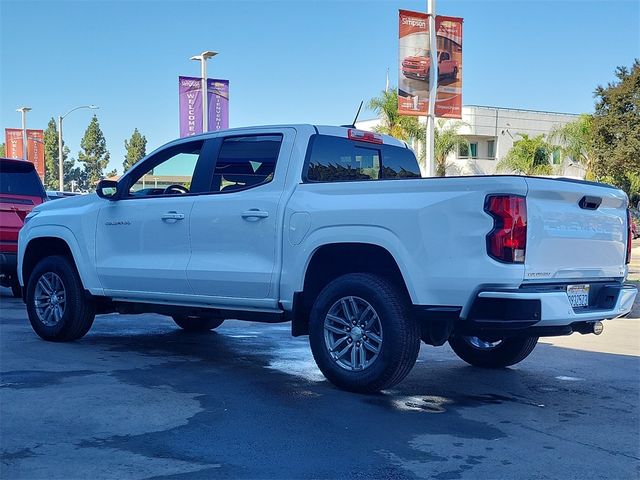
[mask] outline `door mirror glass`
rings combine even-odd
[[[96,188],[96,192],[99,197],[107,199],[113,200],[117,199],[117,195],[118,191],[117,190],[118,182],[113,180],[101,180],[98,184]]]

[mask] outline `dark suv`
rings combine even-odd
[[[21,291],[16,272],[17,258],[18,232],[22,227],[26,216],[34,207],[46,200],[46,194],[40,179],[36,172],[33,163],[26,161],[0,158],[0,285],[11,288],[14,296],[21,297]]]

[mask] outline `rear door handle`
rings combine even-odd
[[[243,211],[241,215],[243,219],[256,219],[267,218],[270,214],[266,211],[261,210],[257,209],[251,209],[249,210]]]
[[[174,211],[169,211],[162,215],[161,219],[164,221],[171,222],[175,222],[181,220],[182,220],[186,217],[183,213],[179,213]]]

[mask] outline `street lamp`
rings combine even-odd
[[[194,60],[201,61],[201,75],[202,103],[202,111],[203,109],[202,121],[203,133],[208,132],[208,111],[207,107],[208,97],[206,65],[206,60],[213,57],[213,56],[217,55],[217,52],[211,51],[204,51],[199,55],[193,56],[189,59]]]
[[[76,110],[85,108],[92,109],[98,109],[99,107],[92,105],[82,105],[84,106],[79,106],[72,109],[65,114],[58,117],[58,138],[59,156],[58,160],[59,178],[59,185],[60,191],[64,191],[63,170],[63,160],[62,125],[63,119],[71,113]]]
[[[17,109],[16,112],[21,112],[22,128],[23,150],[23,160],[28,160],[27,153],[27,143],[26,120],[26,113],[32,109],[29,107],[24,106]]]

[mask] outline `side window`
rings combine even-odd
[[[228,137],[223,140],[216,163],[211,188],[212,193],[227,193],[252,188],[270,182],[273,178],[283,136],[278,134],[276,135],[253,135],[237,137]]]
[[[391,145],[369,145],[344,138],[325,135],[317,135],[312,138],[309,150],[306,176],[305,181],[320,182],[361,181],[391,179],[420,178],[420,170],[414,154],[410,149]]]
[[[323,135],[319,135],[314,137],[309,160],[307,174],[307,179],[311,181],[324,182],[331,182],[365,180],[375,180],[380,178],[380,150],[376,148],[365,147],[343,138]]]
[[[133,181],[129,190],[129,196],[135,197],[165,195],[171,194],[177,195],[190,193],[191,185],[195,168],[204,141],[189,142],[170,147],[162,151],[145,161],[144,166]]]
[[[393,146],[385,146],[383,149],[383,179],[390,179],[421,178],[419,167],[415,155],[410,149]]]

